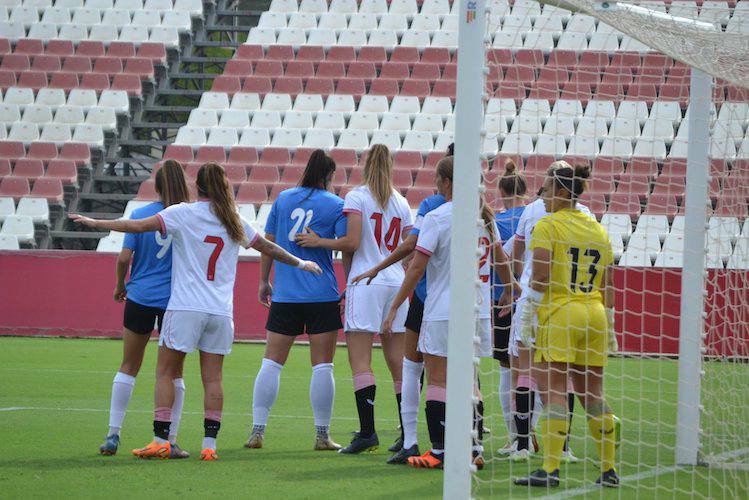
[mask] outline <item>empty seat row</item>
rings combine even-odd
[[[98,148],[104,148],[104,134],[105,126],[109,128],[111,124],[100,125],[89,122],[73,126],[65,123],[47,123],[43,125],[24,122],[14,122],[10,124],[0,123],[0,140],[9,140],[27,144],[37,141],[50,142],[58,144],[69,142],[83,143]],[[102,115],[91,113],[90,116],[100,116]]]
[[[5,219],[0,230],[0,250],[12,250],[19,249],[19,244],[34,244],[34,235],[35,237],[34,223],[32,217],[23,215],[11,215]]]
[[[101,126],[106,131],[114,131],[117,127],[117,117],[113,108],[99,107],[87,108],[76,106],[60,106],[55,109],[47,106],[27,105],[23,113],[19,118],[17,106],[2,104],[0,108],[0,122],[13,129],[16,123],[34,124],[39,127],[45,127],[57,124],[65,125],[69,127],[85,124]]]
[[[81,143],[77,143],[69,142],[62,145],[58,151],[58,146],[52,143],[38,142],[34,142],[26,147],[23,142],[11,141],[0,141],[0,165],[3,161],[10,160],[11,163],[23,158],[40,159],[44,161],[57,159],[64,160],[71,160],[78,166],[83,166],[89,164],[91,160],[91,154],[89,145]],[[9,170],[9,166],[5,171]]]
[[[171,10],[162,12],[155,10],[130,10],[118,8],[112,9],[79,8],[71,9],[63,7],[50,7],[45,9],[40,17],[34,8],[28,7],[14,7],[7,17],[3,16],[4,9],[0,8],[0,21],[8,21],[14,23],[21,23],[30,28],[39,23],[60,29],[63,25],[76,24],[91,26],[99,24],[116,28],[131,25],[151,27],[163,26],[175,28],[182,32],[190,31],[191,27],[191,18],[189,12]]]
[[[121,28],[99,24],[90,25],[80,24],[68,24],[60,25],[44,23],[33,23],[27,28],[23,23],[6,21],[8,22],[0,22],[0,37],[15,41],[26,38],[30,38],[42,40],[69,40],[74,42],[87,40],[98,41],[105,43],[120,41],[130,42],[136,45],[145,42],[152,42],[161,43],[170,47],[177,47],[179,43],[179,32],[177,28],[162,26],[151,27],[145,26],[128,25]]]
[[[13,216],[30,217],[33,223],[38,224],[45,224],[49,222],[49,206],[46,198],[38,198],[24,197],[19,200],[17,208],[13,197],[0,197],[0,225],[9,217]]]
[[[14,72],[18,80],[32,73],[40,73],[42,78],[46,81],[57,72],[86,73],[90,72],[101,75],[106,76],[106,86],[110,84],[110,77],[120,73],[136,74],[144,79],[154,79],[154,66],[151,59],[134,57],[123,59],[116,57],[105,56],[92,59],[79,56],[70,56],[63,58],[52,55],[37,55],[32,58],[22,54],[10,54],[4,56],[0,68],[1,72]],[[84,74],[83,79],[88,76]]]
[[[116,114],[129,114],[129,100],[126,92],[117,90],[103,90],[98,97],[95,91],[88,89],[73,89],[66,95],[64,89],[40,89],[35,96],[31,88],[9,88],[2,100],[3,104],[1,117],[18,117],[27,106],[37,105],[49,107],[53,109],[66,105],[75,107],[90,108],[104,108],[113,110]],[[21,118],[3,118],[3,121],[19,121]]]
[[[149,59],[155,64],[164,64],[166,60],[166,50],[163,44],[145,42],[137,46],[130,42],[113,42],[106,45],[102,42],[89,40],[81,41],[75,45],[71,40],[51,40],[46,43],[42,40],[30,38],[19,40],[12,46],[9,39],[0,38],[0,55],[15,54],[22,54],[28,57],[33,57],[42,55],[55,56],[62,59],[62,70],[68,70],[64,64],[82,65],[68,69],[72,71],[91,71],[93,67],[91,59],[105,56],[123,59],[138,58]],[[80,58],[68,61],[68,57],[76,55]],[[33,67],[29,61],[29,68]]]
[[[32,183],[37,179],[43,177],[50,177],[59,179],[65,185],[77,185],[77,171],[76,164],[73,160],[59,159],[54,158],[50,159],[32,158],[27,158],[29,157],[15,160],[11,171],[9,159],[0,160],[0,179],[7,176],[22,177],[27,179]],[[55,143],[41,143],[50,145],[54,147]]]
[[[142,76],[137,74],[128,74],[122,73],[116,74],[112,77],[106,74],[84,73],[79,79],[79,72],[58,72],[48,73],[32,71],[19,72],[20,77],[16,78],[16,73],[11,71],[0,71],[0,88],[3,92],[14,87],[25,88],[37,91],[45,88],[69,90],[74,89],[88,90],[96,92],[100,92],[108,90],[123,91],[129,96],[140,97],[142,93]]]
[[[203,9],[202,0],[106,0],[1,0],[0,5],[9,9],[21,7],[36,9],[42,13],[51,8],[58,8],[75,9],[79,8],[98,9],[109,9],[114,8],[128,10],[149,10],[162,12],[171,11],[182,11],[187,12],[194,17],[202,17]]]
[[[30,186],[29,180],[24,177],[7,176],[0,178],[0,197],[9,197],[19,202],[23,197],[45,198],[49,203],[62,204],[64,199],[64,192],[62,182],[60,178],[52,177],[45,177],[37,178],[33,183],[33,190]]]

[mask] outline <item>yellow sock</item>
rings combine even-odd
[[[596,416],[589,416],[588,421],[589,428],[597,444],[598,453],[601,460],[601,471],[604,472],[614,468],[615,458],[615,415],[609,411],[609,412]]]
[[[553,405],[549,405],[547,416],[542,423],[542,437],[544,448],[544,456],[543,469],[547,472],[552,472],[560,467],[561,457],[566,439],[568,428],[568,422],[566,413],[567,409],[564,405]]]

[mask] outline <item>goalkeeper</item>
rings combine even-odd
[[[533,331],[534,315],[538,320],[538,330],[535,335],[534,373],[545,408],[545,418],[542,424],[544,455],[543,468],[515,481],[519,485],[554,487],[559,485],[559,465],[568,429],[566,398],[568,374],[572,377],[576,393],[580,395],[588,417],[588,426],[597,444],[601,468],[597,484],[608,487],[619,487],[619,480],[614,466],[617,419],[606,403],[603,393],[603,376],[608,352],[617,350],[613,326],[614,315],[613,263],[613,252],[608,236],[601,225],[576,208],[576,201],[585,189],[590,167],[566,165],[554,171],[547,179],[543,188],[543,199],[548,215],[541,219],[534,228],[529,248],[533,253],[531,282],[528,306],[523,309],[520,321],[521,340],[530,347]]]

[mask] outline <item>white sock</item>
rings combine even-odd
[[[509,440],[510,442],[514,441],[517,433],[515,427],[514,419],[511,408],[511,401],[512,395],[511,388],[512,384],[510,368],[500,366],[500,374],[499,399],[508,433]]]
[[[207,449],[216,450],[216,438],[204,437],[203,440],[201,449],[203,450]]]
[[[539,391],[535,391],[534,409],[532,413],[531,424],[530,430],[533,431],[536,429],[538,422],[543,411],[543,405]]]
[[[277,397],[280,383],[280,373],[283,366],[269,359],[263,358],[262,364],[255,381],[253,395],[253,426],[261,425],[266,426],[269,413]]]
[[[420,404],[420,380],[423,369],[423,363],[414,362],[404,357],[402,369],[402,387],[401,414],[403,426],[404,440],[404,448],[409,448],[418,443],[417,433],[418,415],[418,411]]]
[[[183,378],[173,379],[174,389],[174,400],[172,408],[172,417],[170,426],[169,437],[170,443],[175,444],[177,435],[179,428],[184,403],[185,393],[185,384]]]
[[[127,408],[132,394],[136,378],[121,372],[117,372],[113,381],[110,405],[109,435],[115,434],[119,435]]]
[[[335,382],[333,374],[333,363],[320,363],[312,367],[312,375],[310,381],[310,400],[313,411],[314,419],[316,427],[329,427],[331,419],[335,394]]]

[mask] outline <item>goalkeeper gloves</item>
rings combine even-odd
[[[520,336],[522,344],[528,348],[533,348],[534,330],[534,326],[533,322],[536,317],[536,312],[544,296],[544,292],[540,292],[531,288],[528,288],[528,297],[522,309],[520,319]]]
[[[614,308],[606,308],[606,312],[608,327],[608,345],[609,353],[614,353],[618,351],[619,347],[616,335],[615,328],[615,312]]]

